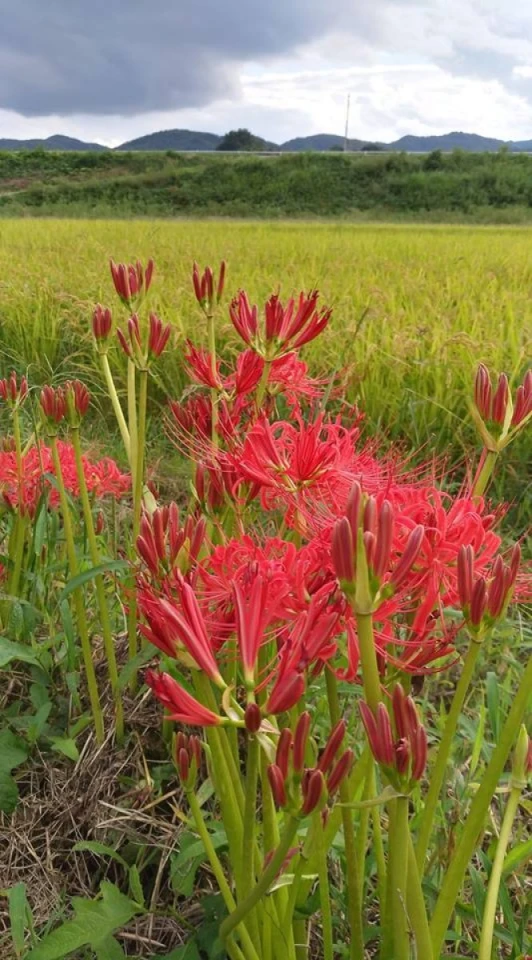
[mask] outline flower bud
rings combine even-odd
[[[311,722],[311,718],[309,713],[306,711],[300,715],[295,731],[293,745],[293,769],[296,774],[301,774],[303,770],[306,750]]]
[[[319,804],[323,794],[324,782],[323,773],[318,769],[314,769],[305,783],[303,803],[301,809],[301,815],[306,816],[313,812]]]
[[[259,706],[255,703],[249,703],[246,708],[245,713],[245,725],[248,732],[253,734],[259,731],[261,724],[261,712]]]
[[[327,787],[329,795],[334,794],[344,780],[349,774],[353,764],[354,758],[354,753],[351,749],[347,749],[341,756],[329,775],[327,782]]]
[[[334,762],[337,753],[340,748],[344,738],[346,729],[345,721],[342,718],[334,727],[329,736],[328,740],[318,763],[318,768],[325,774],[330,770]]]
[[[283,774],[281,770],[276,764],[272,764],[267,769],[267,774],[275,805],[278,809],[286,806],[287,798]]]
[[[291,747],[292,749],[292,735],[289,728],[284,728],[280,734],[276,754],[276,764],[282,772],[283,778],[287,777]]]

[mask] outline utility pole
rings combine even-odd
[[[349,124],[350,102],[350,94],[347,95],[346,114],[345,130],[344,143],[344,152],[348,152],[348,146]]]

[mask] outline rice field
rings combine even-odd
[[[163,392],[177,393],[183,381],[181,341],[190,333],[198,339],[198,315],[190,280],[192,260],[214,264],[224,257],[229,263],[227,289],[229,296],[243,286],[258,303],[279,287],[284,296],[316,286],[335,313],[326,334],[307,349],[306,356],[314,374],[348,366],[348,396],[365,410],[369,426],[405,443],[415,452],[426,448],[459,459],[474,437],[467,409],[473,373],[480,360],[497,372],[504,369],[516,381],[531,357],[532,323],[532,233],[525,228],[489,228],[397,226],[356,226],[347,224],[210,221],[3,221],[0,233],[0,343],[2,372],[14,364],[21,372],[30,366],[34,383],[80,374],[90,381],[94,355],[88,329],[93,303],[114,304],[107,261],[155,258],[157,278],[149,305],[175,326],[179,335],[161,370]],[[522,440],[509,451],[509,471],[522,486],[526,471],[526,447]],[[219,341],[235,342],[225,311],[220,316]]]

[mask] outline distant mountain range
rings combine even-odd
[[[532,140],[518,141],[506,141],[460,132],[453,132],[439,136],[418,136],[408,135],[389,143],[352,139],[348,141],[348,149],[353,152],[370,149],[424,153],[439,149],[443,151],[458,149],[474,152],[493,152],[505,147],[512,152],[532,152]],[[216,134],[178,129],[156,132],[124,143],[113,149],[117,151],[215,151],[222,138]],[[30,150],[39,149],[59,151],[103,151],[111,149],[97,143],[89,143],[63,135],[55,135],[45,139],[18,140],[14,139],[0,139],[0,150]],[[278,145],[262,140],[264,150],[288,152],[311,151],[325,152],[344,149],[344,137],[325,133],[295,138]]]

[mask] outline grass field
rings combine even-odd
[[[532,233],[523,228],[407,227],[330,225],[317,223],[104,221],[17,221],[3,221],[0,236],[0,344],[3,372],[12,364],[22,371],[31,365],[33,383],[87,373],[95,362],[88,324],[94,302],[114,304],[107,261],[111,256],[118,260],[155,257],[157,274],[150,305],[177,328],[176,346],[162,364],[163,392],[177,395],[183,382],[181,345],[184,335],[197,334],[198,315],[190,281],[191,262],[215,263],[225,256],[229,264],[228,293],[245,286],[252,300],[261,301],[280,284],[283,295],[317,286],[334,310],[333,320],[324,337],[306,349],[314,374],[350,366],[348,396],[365,410],[371,430],[382,428],[390,438],[405,440],[410,449],[447,454],[457,461],[475,437],[466,408],[474,371],[479,360],[517,379],[526,367],[532,339]],[[524,437],[508,453],[511,496],[527,475]],[[220,338],[231,345],[234,333],[225,313],[220,315]]]

